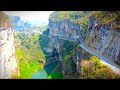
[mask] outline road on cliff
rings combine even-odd
[[[93,55],[94,55],[100,58],[101,62],[109,66],[115,73],[120,74],[120,66],[119,66],[104,56],[98,53],[93,51],[93,50],[88,47],[85,47],[84,44],[80,44],[81,49],[82,48]]]
[[[86,46],[83,44],[79,44],[81,48],[82,48],[93,55],[94,55],[100,58],[100,59],[102,63],[108,65],[115,73],[120,74],[120,66],[119,66],[113,62],[109,59],[102,55],[98,53],[93,51],[93,50],[88,47],[84,47]],[[76,40],[71,40],[59,37],[57,38],[69,41],[78,41]],[[48,37],[52,37],[54,36],[50,36]],[[42,35],[45,36],[47,35]]]

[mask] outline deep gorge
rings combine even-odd
[[[36,33],[34,29],[31,29],[31,31],[24,31],[16,32],[14,33],[14,37],[9,35],[8,37],[13,37],[10,39],[6,41],[13,40],[15,37],[15,44],[13,43],[14,41],[10,41],[14,47],[13,48],[13,54],[16,49],[17,56],[16,60],[12,59],[11,61],[19,63],[19,70],[16,71],[25,72],[27,73],[21,73],[19,80],[23,78],[40,79],[89,79],[100,78],[98,79],[105,78],[119,78],[119,75],[115,75],[120,73],[120,39],[120,12],[118,11],[114,12],[110,11],[56,11],[51,14],[50,13],[48,27],[43,30],[43,32],[41,28],[42,33]],[[5,30],[5,31],[1,29],[0,36],[4,36],[6,38],[8,34],[9,30]],[[1,62],[4,62],[5,60],[9,61],[8,59],[4,59],[2,58],[3,54],[3,51],[1,51],[0,52]],[[111,63],[109,67],[105,66],[104,63],[99,62],[102,61],[106,61],[107,59],[107,63]],[[114,66],[114,65],[118,67],[118,69],[117,74],[116,71],[115,73],[113,68],[110,67]],[[6,72],[8,72],[11,70],[7,71],[3,70],[1,66],[1,75]],[[7,40],[0,41],[1,45]],[[8,76],[3,76],[0,78],[8,78]],[[99,56],[103,57],[101,61]],[[5,56],[9,53],[4,53]],[[2,34],[4,31],[6,35]],[[0,50],[4,48],[0,47]],[[90,52],[94,52],[96,54],[94,54]],[[6,66],[7,69],[10,66]],[[3,66],[3,63],[1,63],[0,64]],[[6,50],[8,50],[7,47]]]
[[[88,60],[92,55],[92,54],[83,49],[78,46],[79,44],[83,44],[87,47],[92,48],[90,49],[104,56],[110,60],[115,63],[119,63],[119,59],[120,47],[119,42],[120,44],[120,35],[119,28],[115,27],[116,23],[118,26],[119,21],[117,17],[115,20],[114,20],[102,25],[99,19],[100,19],[100,17],[96,17],[94,14],[88,17],[88,20],[87,25],[85,25],[86,23],[84,22],[80,24],[76,22],[72,22],[71,19],[72,18],[63,18],[63,20],[54,21],[58,19],[57,18],[61,15],[62,12],[58,12],[59,14],[55,18],[55,14],[57,14],[57,11],[56,13],[52,14],[49,19],[49,36],[51,36],[49,39],[48,43],[48,47],[52,49],[54,46],[59,54],[59,60],[60,60],[62,64],[61,68],[62,67],[63,74],[65,78],[77,78],[73,75],[76,73],[80,72],[80,65],[77,63],[79,63],[83,60]],[[75,17],[73,18],[77,17],[77,14],[72,16]],[[98,15],[102,14],[104,13],[101,13]],[[86,13],[89,14],[89,12]],[[52,17],[53,14],[54,17]],[[104,18],[102,19],[107,19],[105,18]],[[84,15],[83,17],[85,17]],[[115,28],[112,28],[113,27]]]

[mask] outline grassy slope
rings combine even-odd
[[[39,36],[38,34],[34,34],[34,35],[29,37],[26,35],[27,36],[23,36],[25,35],[24,33],[20,33],[20,34],[16,34],[15,38],[16,37],[18,37],[20,38],[16,40],[18,41],[15,43],[16,48],[14,49],[16,49],[16,53],[18,58],[20,70],[20,77],[21,79],[26,78],[24,79],[30,78],[33,73],[44,66],[43,61],[44,59],[45,61],[45,56],[41,49],[41,47],[40,47],[38,42]],[[22,44],[21,46],[21,42],[24,42],[23,46]],[[29,48],[26,47],[28,44]],[[38,61],[39,59],[39,63]],[[21,38],[20,36],[21,35]]]

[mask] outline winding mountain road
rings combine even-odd
[[[83,44],[79,44],[79,46],[85,50],[93,55],[94,55],[100,58],[101,62],[104,64],[109,66],[115,73],[120,74],[120,66],[119,66],[113,62],[109,59],[102,55],[98,53],[93,51],[93,50],[88,47],[84,47],[86,46]],[[69,41],[78,41],[76,40],[72,40],[64,38],[59,37],[57,38]],[[52,36],[47,36],[48,37],[54,37]],[[47,35],[45,35],[41,34],[44,36],[45,36]]]
[[[63,40],[75,42],[78,41],[76,39],[72,40],[60,37],[56,36],[49,36],[41,34],[42,36],[51,37],[56,37]]]
[[[88,52],[100,58],[101,62],[109,66],[115,73],[120,74],[120,66],[119,66],[107,58],[100,54],[96,52],[95,52],[89,48],[84,46],[83,44],[79,44],[81,45],[79,46]]]

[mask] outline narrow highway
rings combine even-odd
[[[115,73],[120,74],[120,66],[119,66],[104,56],[96,52],[95,52],[89,48],[84,46],[83,44],[80,44],[81,49],[82,48],[93,55],[94,55],[100,58],[101,62],[109,66]]]
[[[76,41],[74,42],[78,41],[76,39],[72,40],[60,37],[56,36],[49,36],[42,34],[41,33],[42,36],[51,37],[57,37],[57,38],[69,41]]]
[[[84,44],[79,44],[81,48],[82,48],[93,55],[94,55],[100,58],[101,62],[104,63],[104,64],[109,66],[115,73],[120,74],[120,66],[119,66],[113,62],[109,59],[102,55],[98,53],[93,51],[93,50],[88,47],[85,47]],[[76,40],[71,40],[59,37],[57,38],[69,41],[78,41]],[[48,37],[54,37],[52,36],[47,36]],[[41,34],[44,36],[45,36],[47,35],[45,35]]]

